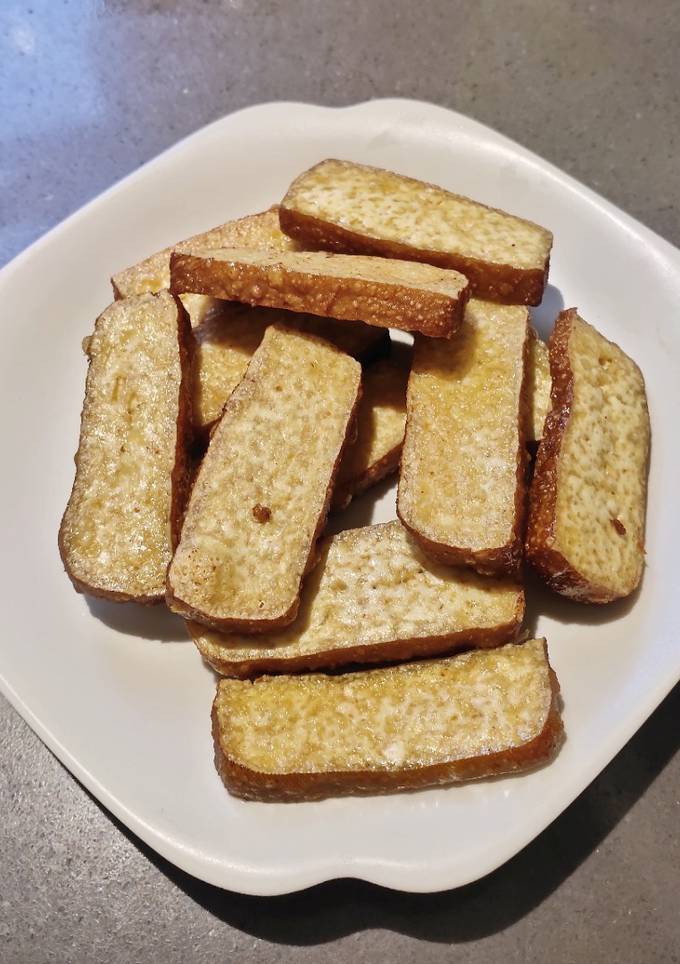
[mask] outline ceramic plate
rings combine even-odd
[[[377,100],[340,110],[286,102],[253,107],[220,120],[185,140],[93,201],[25,251],[0,273],[3,334],[0,382],[4,468],[0,478],[3,536],[0,546],[0,580],[4,601],[0,666],[2,690],[46,744],[85,786],[139,837],[185,871],[221,887],[261,895],[286,892],[335,877],[353,876],[403,890],[432,891],[464,884],[496,868],[531,840],[571,802],[620,749],[680,677],[677,484],[679,473],[677,419],[680,408],[680,252],[609,203],[534,155],[477,122],[432,105],[402,100]],[[562,687],[567,741],[553,765],[526,776],[408,794],[283,805],[244,803],[229,796],[214,771],[209,719],[215,680],[185,636],[182,622],[162,610],[95,602],[73,592],[57,553],[57,527],[71,487],[86,366],[80,343],[110,299],[109,275],[177,239],[279,201],[293,176],[328,155],[379,165],[444,186],[544,224],[556,234],[549,289],[534,318],[545,335],[560,307],[577,305],[584,316],[633,356],[646,376],[653,429],[646,572],[637,598],[603,608],[581,607],[539,590],[530,594],[530,628],[546,636]],[[377,496],[358,501],[345,524],[394,518],[394,487],[384,487]]]

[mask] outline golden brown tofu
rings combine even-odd
[[[386,792],[447,784],[533,768],[553,758],[564,735],[558,705],[558,684],[549,664],[545,640],[537,639],[521,644],[346,674],[261,677],[254,681],[221,679],[213,707],[213,732],[217,767],[230,793],[252,800],[308,800],[333,795]]]
[[[540,304],[547,278],[553,234],[538,225],[429,184],[388,171],[346,161],[329,159],[304,172],[293,182],[281,204],[279,212],[281,226],[285,232],[305,246],[341,252],[376,255],[425,262],[459,271],[470,279],[472,293],[475,297],[515,304]]]
[[[402,455],[397,508],[399,516],[431,555],[450,564],[469,564],[481,572],[515,572],[521,560],[525,495],[527,401],[525,379],[529,334],[528,309],[472,300],[467,307],[462,329],[453,340],[436,345],[429,339],[417,339],[407,395],[407,427]]]
[[[361,365],[326,341],[287,328],[270,325],[252,359],[245,376],[227,402],[221,419],[213,433],[190,496],[180,541],[167,574],[167,603],[172,610],[218,629],[262,631],[291,622],[297,613],[301,580],[313,558],[315,542],[325,522],[335,478],[360,393]]]
[[[402,358],[393,355],[371,364],[364,371],[362,385],[362,395],[359,405],[357,419],[357,438],[348,448],[343,458],[334,493],[333,502],[335,508],[345,507],[353,497],[363,492],[397,470],[403,443],[406,421],[406,392],[409,370]]]
[[[543,435],[543,429],[550,405],[551,380],[548,348],[532,328],[529,347],[527,380],[529,413],[527,433],[527,442],[531,444],[540,442]]]
[[[184,309],[167,291],[156,295],[147,294],[115,302],[97,319],[94,334],[87,339],[88,370],[74,485],[60,529],[59,544],[66,569],[77,590],[121,601],[156,602],[165,598],[165,577],[179,529],[188,475],[186,451],[191,418],[190,375],[191,332]]]
[[[194,361],[194,423],[198,433],[206,433],[220,417],[226,400],[242,379],[253,355],[269,325],[278,323],[325,338],[344,351],[361,361],[369,360],[389,348],[389,337],[386,331],[357,322],[351,325],[339,321],[268,308],[252,308],[237,302],[217,301],[220,310],[216,310],[194,330],[196,345]]]
[[[348,530],[326,540],[320,550],[320,561],[305,581],[298,618],[284,630],[253,637],[212,632],[196,623],[189,623],[189,630],[202,656],[221,674],[239,677],[314,669],[326,669],[351,663],[380,662],[441,654],[468,646],[492,647],[516,638],[524,614],[524,595],[520,584],[484,576],[431,561],[398,521],[389,523]]]
[[[275,252],[230,248],[216,250],[196,247],[184,252],[174,252],[171,257],[171,288],[176,295],[191,292],[229,300],[352,321],[359,320],[371,325],[421,332],[432,337],[447,337],[458,327],[468,292],[468,280],[457,272],[424,264],[361,256],[335,255],[324,252]]]
[[[549,342],[552,383],[551,408],[547,418],[530,491],[527,557],[552,588],[565,595],[584,602],[603,603],[631,594],[639,584],[644,566],[644,539],[650,435],[650,424],[643,376],[635,363],[616,345],[607,340],[579,316],[575,308],[560,313]]]
[[[135,265],[117,273],[111,280],[116,299],[149,292],[155,293],[170,286],[170,257],[173,250],[182,251],[198,245],[207,249],[235,246],[251,248],[259,248],[276,251],[299,250],[299,245],[280,231],[278,219],[278,209],[274,207],[266,211],[228,222],[208,231],[191,237],[154,254]],[[180,297],[191,318],[192,327],[196,327],[209,318],[216,306],[215,300],[207,296],[188,293]]]

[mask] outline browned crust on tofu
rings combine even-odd
[[[226,618],[221,619],[191,607],[177,595],[170,579],[170,567],[169,566],[165,598],[168,608],[187,619],[191,619],[212,628],[224,631],[241,631],[255,634],[286,626],[294,620],[299,609],[301,585],[297,596],[290,608],[280,616],[270,619],[248,619]],[[355,427],[358,408],[361,397],[361,385],[360,382],[354,404],[348,416],[345,436],[335,461],[327,489],[323,506],[317,522],[306,563],[303,572],[303,577],[312,570],[318,561],[318,542],[325,529],[335,483],[343,456],[356,431]],[[230,411],[233,395],[226,402],[222,417]],[[204,470],[205,462],[202,462],[196,474],[195,481]],[[315,341],[324,340],[305,333],[305,337]],[[342,354],[339,349],[332,346],[334,350]]]
[[[251,620],[239,619],[218,619],[191,607],[175,594],[174,590],[168,580],[166,588],[165,602],[170,610],[188,620],[193,620],[211,628],[226,631],[240,631],[255,634],[286,626],[295,619],[299,606],[299,596],[287,611],[280,616],[272,619]]]
[[[368,490],[380,481],[398,470],[403,443],[390,450],[380,459],[368,466],[364,472],[348,480],[334,490],[331,509],[335,511],[345,508],[353,498]]]
[[[403,433],[402,440],[379,458],[352,476],[342,478],[342,473],[334,491],[331,507],[331,511],[339,511],[347,507],[354,497],[362,494],[385,478],[398,471],[403,443]],[[388,352],[395,363],[403,367],[407,385],[412,353],[409,346],[392,342],[388,335]],[[370,366],[366,366],[365,374],[370,375],[371,370]],[[357,419],[357,430],[361,419],[361,411]]]
[[[530,348],[530,333],[527,325],[527,336],[524,343],[523,356],[523,376],[518,415],[519,440],[516,458],[515,510],[511,538],[505,545],[487,550],[474,550],[462,547],[453,547],[430,540],[410,525],[400,512],[397,497],[397,515],[403,524],[432,558],[445,564],[470,566],[481,574],[517,576],[523,560],[525,526],[527,503],[527,485],[529,457],[526,441],[529,412],[528,379],[528,359]],[[409,431],[408,402],[406,433]]]
[[[281,264],[266,266],[173,252],[171,258],[171,290],[177,294],[189,292],[261,306],[279,308],[349,321],[360,320],[374,326],[420,332],[431,337],[449,337],[459,326],[470,288],[463,288],[457,297],[400,284],[345,277],[340,278],[293,270]],[[414,317],[414,303],[417,298],[417,317]]]
[[[193,348],[194,344],[189,317],[180,300],[173,295],[178,311],[178,345],[181,371],[175,455],[175,462],[172,474],[172,496],[170,526],[173,552],[178,543],[186,501],[191,484],[192,472],[189,456],[189,449],[192,437],[192,394],[191,381]],[[77,592],[119,602],[134,602],[145,605],[154,605],[164,601],[164,595],[135,595],[102,588],[85,582],[77,578],[72,570],[63,540],[63,527],[66,514],[65,509],[58,536],[58,547],[65,570]],[[74,458],[76,469],[71,495],[75,487],[79,469],[79,451]],[[85,405],[85,400],[81,412],[81,423]]]
[[[246,620],[230,618],[218,619],[189,606],[176,595],[169,579],[167,580],[165,601],[172,611],[209,627],[224,631],[241,631],[255,634],[267,632],[290,624],[295,618],[299,609],[300,593],[289,609],[279,617],[272,619]],[[349,418],[346,435],[335,462],[327,490],[323,507],[318,520],[303,573],[303,576],[310,572],[318,561],[317,544],[324,531],[331,503],[333,490],[343,456],[350,441],[353,436],[357,410],[361,395],[360,388],[356,401]]]
[[[172,252],[192,244],[208,244],[213,247],[217,244],[226,244],[228,238],[233,243],[259,247],[267,246],[260,227],[262,220],[269,215],[276,216],[279,206],[273,205],[267,210],[254,214],[246,215],[213,228],[181,240],[160,250],[129,267],[121,270],[110,278],[115,300],[147,292],[155,293],[169,282],[162,283],[162,279],[169,276],[170,257]],[[152,283],[151,279],[160,276],[161,284]]]
[[[564,730],[559,707],[559,684],[552,667],[549,671],[552,694],[552,701],[543,729],[534,739],[523,745],[501,752],[419,768],[387,771],[354,771],[323,773],[268,774],[254,771],[230,759],[221,744],[215,699],[212,710],[212,728],[215,765],[229,793],[244,799],[274,802],[312,801],[331,796],[362,795],[421,789],[498,776],[537,768],[553,759],[564,739]]]
[[[552,546],[556,531],[556,509],[558,489],[558,469],[562,445],[571,414],[574,390],[573,372],[569,360],[569,343],[573,325],[578,317],[577,309],[571,308],[560,311],[549,340],[551,380],[551,407],[546,418],[543,437],[539,446],[529,496],[529,511],[526,542],[526,556],[531,565],[552,589],[577,601],[600,604],[609,603],[620,596],[610,588],[594,584],[572,567],[564,555]]]
[[[332,331],[325,333],[319,329],[307,330],[306,326],[299,329],[314,337],[321,338],[335,344],[338,349],[349,354],[364,366],[389,355],[391,343],[388,329],[363,328],[363,323],[359,322],[354,324],[362,326],[360,330],[375,336],[357,342],[356,350],[350,350],[348,345],[336,344]],[[193,430],[195,438],[201,448],[207,448],[210,436],[220,419],[221,415],[209,422],[200,425],[194,418]],[[278,317],[271,322],[297,327],[300,321],[292,312],[289,320]],[[207,326],[205,321],[202,325],[192,330],[194,343],[204,338]],[[222,321],[228,329],[229,320],[216,315],[207,322],[211,329]],[[195,352],[192,378],[195,385],[199,375],[199,355]],[[324,321],[315,316],[312,320],[318,325],[323,325]],[[394,471],[398,464],[399,453],[397,452],[397,460]]]
[[[286,207],[284,202],[279,208],[279,220],[282,231],[305,246],[317,249],[325,249],[338,253],[371,255],[423,262],[444,268],[457,270],[470,280],[472,297],[510,304],[537,305],[541,302],[549,271],[549,257],[543,269],[522,269],[509,265],[500,265],[451,253],[415,248],[407,243],[389,241],[359,234],[333,223],[321,220]]]
[[[196,642],[196,633],[192,624],[187,624],[187,629],[203,658],[214,670],[222,675],[235,678],[246,679],[268,674],[295,673],[322,670],[329,670],[354,664],[363,665],[396,662],[413,659],[447,655],[466,648],[491,649],[517,639],[525,611],[524,592],[520,591],[513,620],[492,628],[477,628],[444,635],[393,640],[382,643],[369,643],[346,648],[340,647],[293,658],[273,657],[243,661],[207,658]]]
[[[343,457],[348,447],[356,438],[357,429],[356,427],[358,411],[362,395],[362,388],[360,382],[354,404],[347,422],[346,434],[338,453],[329,482],[323,507],[313,537],[304,571],[304,575],[308,574],[316,565],[319,560],[318,543],[324,532],[332,502],[333,493]],[[299,593],[295,608],[295,613],[288,622],[292,622],[299,608],[300,596]]]
[[[558,592],[568,589],[578,593],[581,598],[588,590],[588,584],[568,563],[561,553],[548,547],[555,535],[558,463],[561,445],[570,417],[573,398],[573,375],[568,358],[568,346],[575,309],[570,309],[559,314],[549,341],[551,377],[551,407],[545,421],[543,437],[538,449],[529,497],[530,502],[526,544],[527,559],[549,585]],[[609,601],[604,596],[597,601]]]
[[[181,301],[177,296],[173,296],[178,308],[178,337],[181,371],[179,418],[177,432],[175,465],[172,475],[173,500],[171,510],[171,535],[173,552],[178,544],[185,510],[194,472],[190,457],[190,449],[193,442],[193,411],[192,396],[193,360],[195,345],[190,318]]]

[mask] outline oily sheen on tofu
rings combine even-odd
[[[541,226],[433,185],[382,169],[329,158],[300,175],[290,187],[279,208],[280,223],[284,231],[303,244],[340,252],[371,254],[430,263],[459,271],[469,278],[474,296],[508,303],[539,304],[547,280],[552,234]]]
[[[170,257],[173,250],[181,251],[199,245],[204,248],[210,249],[234,246],[250,248],[258,248],[276,251],[298,250],[299,245],[280,231],[278,217],[278,207],[273,207],[266,211],[230,221],[157,252],[138,263],[115,274],[111,280],[115,298],[128,297],[148,292],[155,293],[170,286]],[[187,293],[180,296],[194,328],[210,317],[216,306],[215,299],[200,294]]]
[[[359,363],[329,343],[300,332],[274,325],[269,327],[240,384],[228,400],[221,419],[213,433],[190,497],[179,544],[168,572],[167,601],[171,609],[215,628],[259,631],[291,622],[297,611],[301,580],[313,557],[315,543],[327,515],[334,480],[360,394],[361,369]]]
[[[333,503],[336,508],[344,507],[354,497],[397,470],[404,437],[406,421],[406,391],[409,369],[402,359],[388,357],[377,361],[363,370],[362,393],[357,416],[357,438],[348,448],[343,458],[334,492]]]
[[[531,486],[527,547],[528,558],[548,583],[560,593],[585,602],[603,603],[631,594],[640,582],[644,563],[644,539],[650,435],[650,425],[643,377],[637,365],[619,348],[581,318],[573,308],[559,315],[549,343],[552,384],[551,404]]]
[[[532,768],[554,757],[562,738],[557,681],[549,665],[545,640],[537,639],[492,650],[477,650],[449,657],[338,675],[263,676],[254,681],[221,679],[213,707],[213,733],[217,767],[229,791],[243,798],[266,800],[307,800],[331,795],[384,792],[445,784]]]
[[[188,627],[201,654],[219,672],[240,678],[266,673],[328,668],[350,663],[367,663],[438,654],[467,646],[493,647],[516,637],[524,614],[524,592],[516,582],[481,576],[469,570],[457,569],[431,561],[398,521],[340,532],[320,545],[320,561],[305,581],[298,618],[286,629],[252,638],[237,633],[225,634],[212,632],[193,622]]]
[[[94,333],[85,342],[89,362],[73,489],[60,527],[59,546],[66,570],[77,590],[121,601],[159,602],[165,595],[165,575],[179,531],[187,483],[187,446],[190,423],[191,332],[184,309],[167,291],[156,295],[147,294],[115,302],[97,318]]]
[[[458,327],[469,288],[467,279],[456,271],[410,262],[362,256],[335,255],[324,252],[273,252],[231,248],[216,250],[196,247],[184,252],[174,252],[171,256],[171,290],[179,295],[190,292],[262,306],[285,309],[355,322],[359,320],[371,325],[421,332],[432,337],[447,337]]]
[[[446,563],[470,565],[482,572],[515,572],[521,560],[525,493],[527,404],[526,367],[529,337],[528,310],[518,306],[502,306],[472,299],[467,306],[461,330],[455,338],[437,345],[430,339],[417,339],[407,395],[407,425],[402,455],[397,507],[399,517],[420,541],[428,553]]]
[[[194,331],[196,349],[194,357],[194,424],[199,433],[206,433],[220,417],[226,401],[243,377],[252,357],[269,325],[277,323],[324,338],[359,360],[367,361],[390,348],[388,332],[357,322],[351,325],[333,319],[269,308],[255,308],[235,302],[215,301],[217,307]]]
[[[551,379],[548,347],[537,335],[532,328],[529,348],[527,381],[529,413],[527,432],[527,443],[537,443],[541,440],[546,417],[550,407]]]

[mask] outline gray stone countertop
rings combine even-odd
[[[456,109],[495,127],[588,184],[680,246],[680,6],[676,0],[601,2],[526,0],[463,2],[387,0],[4,0],[0,5],[0,262],[5,262],[67,214],[186,134],[236,108],[277,98],[341,105],[380,96],[412,96]],[[674,962],[680,958],[680,691],[677,686],[638,734],[572,806],[518,856],[486,879],[459,890],[433,895],[403,895],[355,881],[333,882],[298,894],[272,899],[245,898],[199,883],[155,855],[108,815],[57,762],[4,700],[0,700],[0,960],[13,964],[28,962],[350,961],[583,962]]]

